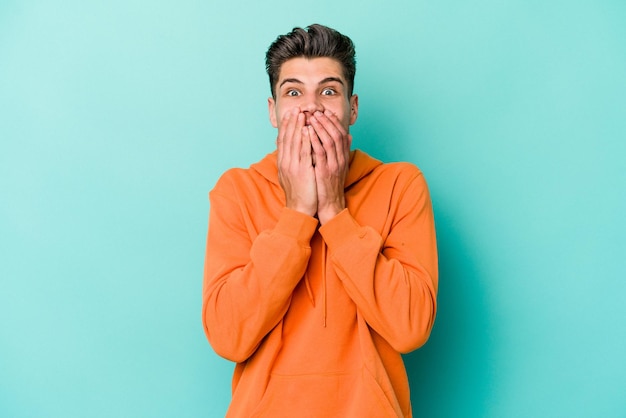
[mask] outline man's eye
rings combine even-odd
[[[288,90],[286,93],[287,97],[288,96],[294,97],[299,95],[299,92],[296,90]]]
[[[334,89],[330,88],[326,88],[322,91],[322,95],[335,95],[336,93],[336,91]]]

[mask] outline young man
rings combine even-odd
[[[355,71],[354,45],[349,38],[327,27],[314,25],[279,36],[266,53],[266,64],[273,96],[268,101],[270,122],[278,129],[277,150],[247,169],[231,169],[222,176],[210,194],[210,214],[204,279],[202,320],[208,340],[219,355],[236,362],[228,417],[411,417],[408,381],[401,354],[419,348],[428,338],[436,315],[437,257],[433,214],[427,186],[420,170],[408,163],[384,164],[351,147],[350,127],[358,116],[358,97],[352,93]]]

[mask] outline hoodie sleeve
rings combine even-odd
[[[255,351],[261,341],[280,321],[288,309],[292,293],[305,271],[311,251],[309,242],[317,226],[317,220],[293,210],[283,209],[274,228],[261,233],[252,240],[247,227],[243,208],[236,200],[237,193],[235,181],[222,178],[210,194],[210,211],[204,274],[202,319],[206,336],[216,352],[221,356],[235,362],[243,362]]]
[[[385,238],[372,227],[359,224],[347,208],[319,229],[327,245],[331,261],[346,290],[369,325],[395,349],[403,353],[409,352],[423,345],[429,337],[435,318],[438,274],[436,240],[432,207],[426,182],[420,172],[404,168],[411,172],[411,177],[398,192],[393,192],[390,210],[390,226]],[[394,180],[396,186],[402,182]]]

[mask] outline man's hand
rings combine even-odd
[[[285,193],[287,207],[314,217],[318,209],[318,200],[316,186],[316,177],[312,161],[311,150],[311,139],[308,130],[305,126],[305,115],[296,107],[283,117],[277,139],[277,158],[279,182]]]
[[[345,199],[344,192],[345,180],[349,169],[350,149],[352,137],[345,129],[336,115],[327,110],[325,113],[317,112],[310,118],[311,126],[307,127],[315,162],[314,170],[317,193],[317,212],[320,223],[323,224],[329,220],[345,208]]]

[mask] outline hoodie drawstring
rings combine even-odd
[[[309,298],[313,306],[314,308],[315,306],[315,302],[314,297],[310,283],[307,270],[306,272],[305,270],[304,278],[305,284]]]
[[[327,325],[327,285],[326,268],[327,248],[325,243],[322,243],[322,265],[321,270],[322,270],[323,306],[323,327],[325,328]],[[313,307],[315,308],[315,299],[309,277],[308,270],[304,274],[304,281],[308,296],[311,302]]]
[[[324,328],[326,327],[327,315],[327,291],[326,268],[326,260],[327,250],[326,244],[322,241],[322,271],[323,293],[323,324]]]

